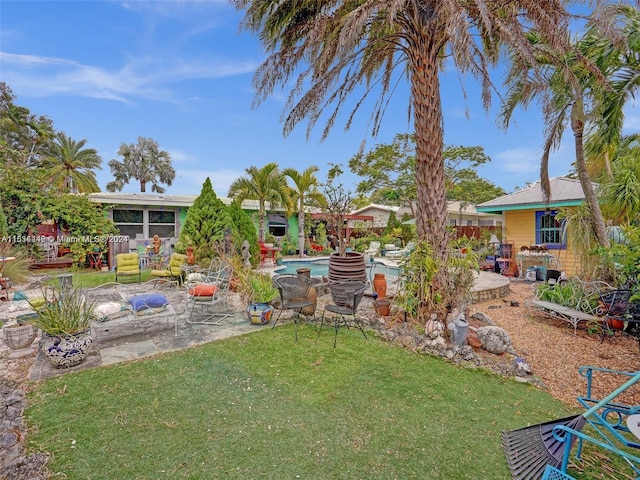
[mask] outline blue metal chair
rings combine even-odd
[[[565,472],[563,472],[548,464],[541,480],[576,480]]]

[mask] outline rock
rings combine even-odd
[[[504,353],[511,345],[511,340],[507,332],[502,328],[495,326],[488,326],[486,327],[480,327],[477,332],[478,337],[482,343],[484,349],[491,353],[498,354],[498,355]]]
[[[482,312],[475,312],[471,317],[471,318],[479,321],[485,324],[490,326],[494,326],[495,325],[491,318],[484,313]]]

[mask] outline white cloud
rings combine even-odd
[[[0,63],[2,67],[4,81],[12,86],[16,94],[28,96],[43,97],[61,94],[110,99],[126,103],[138,98],[147,98],[174,103],[171,92],[161,86],[191,79],[211,79],[236,76],[254,72],[257,64],[249,61],[241,62],[216,58],[202,58],[194,60],[185,60],[177,57],[165,58],[150,57],[129,59],[127,64],[118,70],[111,71],[101,68],[55,57],[48,57],[0,52]]]

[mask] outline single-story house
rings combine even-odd
[[[149,193],[98,192],[87,195],[90,200],[109,206],[108,213],[118,228],[121,234],[129,236],[129,244],[122,244],[121,249],[136,249],[139,245],[149,241],[156,235],[163,239],[165,246],[164,251],[172,251],[186,217],[188,209],[196,201],[197,195],[173,195]],[[268,209],[266,221],[267,232],[277,237],[282,237],[288,234],[296,236],[298,232],[298,224],[296,215],[286,219],[281,208]],[[253,200],[243,201],[242,208],[252,217],[257,229],[258,223],[258,202]],[[227,205],[231,203],[229,198],[217,197]]]
[[[502,240],[513,244],[513,250],[517,256],[523,247],[538,246],[544,245],[549,253],[555,257],[556,265],[551,265],[556,269],[560,269],[569,274],[577,273],[578,268],[576,257],[563,235],[561,223],[554,218],[559,208],[568,207],[577,207],[584,202],[585,196],[579,180],[563,177],[550,178],[551,193],[549,201],[545,202],[540,183],[537,182],[525,188],[483,203],[476,206],[476,211],[502,216],[503,233]]]
[[[448,201],[447,206],[448,224],[455,227],[476,226],[484,227],[491,226],[500,226],[502,221],[502,216],[498,214],[486,213],[477,211],[474,205],[456,201]],[[351,213],[355,215],[367,215],[373,217],[373,223],[372,227],[382,230],[387,226],[391,211],[395,214],[396,218],[401,221],[405,214],[411,216],[411,210],[406,207],[379,205],[380,204],[371,204]],[[353,227],[359,226],[355,220]]]

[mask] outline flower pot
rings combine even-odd
[[[379,316],[389,316],[390,314],[390,307],[391,301],[387,299],[383,298],[384,299],[375,300],[374,305],[376,311]]]
[[[90,328],[71,335],[66,335],[52,336],[44,334],[40,346],[41,350],[55,368],[67,368],[75,366],[83,362],[86,358],[89,349],[93,342],[93,339]]]
[[[247,306],[247,314],[248,318],[253,325],[265,325],[269,323],[273,310],[273,306],[269,304],[261,303],[255,303]]]
[[[387,282],[383,273],[375,273],[373,281],[373,289],[376,294],[378,299],[382,299],[386,297]]]
[[[21,350],[30,347],[36,336],[36,329],[31,324],[25,323],[27,324],[18,324],[6,326],[3,329],[4,341],[7,346],[13,350]]]

